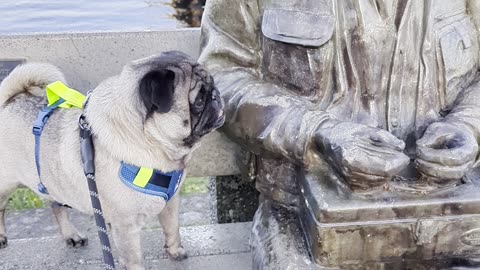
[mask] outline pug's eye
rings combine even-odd
[[[194,104],[194,111],[199,113],[200,112],[201,112],[204,106],[204,101],[205,103],[204,97],[197,97],[197,98],[194,103],[193,106]]]
[[[195,102],[195,106],[203,106],[204,101],[204,97],[200,97],[198,98],[197,98]]]

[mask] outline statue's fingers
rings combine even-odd
[[[387,149],[382,147],[358,145],[347,154],[349,155],[344,155],[344,165],[352,171],[371,175],[375,175],[387,177],[396,174],[408,165],[409,161],[409,157],[402,153],[391,149]]]
[[[425,160],[417,159],[415,162],[417,169],[424,174],[428,176],[436,178],[449,179],[458,179],[462,178],[467,171],[473,166],[474,161],[471,161],[459,166],[443,166],[439,164],[426,161]]]
[[[417,141],[417,146],[432,147],[432,146],[437,145],[442,141],[446,139],[450,136],[454,135],[448,132],[438,132],[439,127],[436,127],[439,125],[433,124],[425,131],[425,132],[422,137],[418,140]]]
[[[463,140],[471,141],[476,139],[472,136],[468,136],[463,130],[463,129],[450,123],[442,122],[437,122],[430,125],[427,129],[423,135],[417,142],[417,146],[423,146],[433,148],[439,148],[447,142],[451,142],[457,139],[460,143]]]
[[[375,175],[360,173],[362,172],[352,172],[347,180],[351,186],[355,186],[356,189],[364,190],[368,190],[374,187],[380,186],[386,183],[389,179],[389,177]]]
[[[436,163],[440,165],[447,166],[459,166],[464,164],[475,159],[478,151],[478,144],[468,144],[460,147],[454,148],[438,149],[421,145],[418,145],[416,150],[417,158],[431,163]]]
[[[385,130],[376,130],[374,134],[370,134],[369,139],[371,140],[371,144],[377,146],[391,148],[397,151],[403,151],[405,147],[405,143],[387,131]]]

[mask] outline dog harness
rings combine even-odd
[[[119,176],[123,183],[135,190],[146,194],[163,197],[166,201],[171,199],[177,190],[182,178],[183,171],[164,172],[144,167],[139,167],[121,162]],[[43,194],[48,194],[48,190],[41,180],[40,161],[40,139],[45,125],[50,117],[57,108],[69,108],[74,107],[82,109],[86,98],[82,93],[68,87],[59,81],[46,86],[47,105],[42,108],[37,117],[34,123],[32,132],[35,137],[35,159],[37,171],[39,178],[38,190]]]
[[[153,169],[142,167],[138,167],[122,162],[119,172],[120,180],[129,187],[137,191],[147,194],[161,197],[168,201],[171,199],[176,192],[182,179],[183,174],[183,170],[170,172],[166,173]]]
[[[48,194],[48,190],[42,182],[41,180],[40,159],[40,139],[45,125],[50,117],[57,108],[68,108],[73,107],[82,108],[83,103],[85,100],[85,96],[75,90],[69,88],[62,83],[57,81],[46,86],[47,105],[42,108],[37,117],[34,123],[32,132],[35,137],[35,159],[37,172],[39,179],[39,183],[37,187],[40,193],[44,194]]]

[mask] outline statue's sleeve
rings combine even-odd
[[[463,90],[460,94],[457,99],[456,104],[451,111],[446,117],[445,120],[449,122],[456,123],[462,123],[467,125],[471,128],[475,135],[478,141],[480,142],[480,77],[478,74],[476,80],[467,88]]]
[[[467,0],[468,9],[473,18],[474,23],[476,26],[478,31],[479,28],[480,30],[480,1],[476,0]]]
[[[226,120],[224,131],[239,142],[248,145],[249,149],[283,156],[294,162],[304,163],[307,150],[310,146],[312,136],[319,125],[330,117],[327,113],[316,110],[311,102],[293,94],[276,84],[263,81],[260,76],[261,46],[260,13],[257,0],[208,0],[205,9],[202,25],[202,37],[201,44],[202,50],[199,62],[205,65],[213,75],[217,87],[221,93],[226,105]]]
[[[453,109],[446,118],[446,120],[457,124],[458,122],[466,124],[471,127],[471,128],[480,142],[480,74],[477,70],[477,77],[473,83],[461,92],[456,101]],[[477,29],[477,36],[480,36],[480,1],[476,0],[468,0],[468,7],[474,23]]]

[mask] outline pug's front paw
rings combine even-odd
[[[6,248],[8,244],[8,241],[6,236],[4,235],[0,235],[0,249]]]
[[[165,246],[165,248],[170,257],[175,260],[180,261],[184,260],[184,259],[188,258],[188,255],[185,249],[180,245],[176,247],[172,246],[172,247]]]
[[[75,235],[70,238],[68,238],[65,240],[68,247],[72,247],[74,248],[86,246],[88,245],[88,238],[80,236],[81,235]]]

